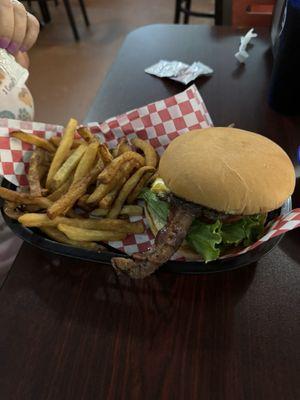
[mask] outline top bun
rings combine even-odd
[[[221,212],[248,215],[268,212],[280,207],[293,192],[295,185],[295,172],[292,162],[282,148],[267,138],[258,134],[238,129],[222,127],[216,127],[191,131],[181,135],[171,142],[161,158],[159,168],[159,175],[174,194],[184,199]]]

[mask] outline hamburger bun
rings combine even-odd
[[[177,196],[186,200],[224,213],[246,215],[269,212],[282,206],[286,199],[293,193],[295,185],[295,172],[292,162],[282,148],[268,138],[252,132],[228,127],[213,127],[188,132],[174,139],[161,157],[159,168],[159,175],[171,191]]]

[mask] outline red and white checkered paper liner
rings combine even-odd
[[[101,138],[102,142],[106,142],[109,147],[113,147],[117,145],[119,139],[126,136],[129,140],[136,137],[149,141],[160,156],[169,143],[179,135],[193,129],[206,128],[213,125],[211,119],[201,96],[194,84],[186,90],[174,96],[158,101],[109,119],[102,123],[88,123],[92,132]],[[47,139],[53,136],[60,136],[63,130],[63,126],[32,122],[28,122],[5,119],[0,119],[0,176],[2,175],[9,181],[18,186],[27,186],[26,174],[32,150],[32,146],[9,136],[11,131],[20,129]],[[123,241],[108,242],[111,246],[130,255],[134,253],[147,250],[153,243],[153,236],[148,228],[144,234],[130,235]],[[263,242],[273,237],[300,226],[300,210],[295,210],[291,213],[280,218],[264,237],[254,244],[241,252],[230,255],[232,256],[246,252],[256,247]],[[187,261],[175,255],[172,259]],[[133,221],[141,218],[134,217]],[[147,227],[145,218],[144,222]]]

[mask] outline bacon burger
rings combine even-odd
[[[292,162],[282,148],[268,138],[255,133],[233,128],[217,127],[191,131],[179,136],[171,142],[161,158],[158,171],[160,179],[149,189],[145,189],[142,194],[146,207],[146,215],[152,231],[155,235],[155,245],[145,253],[136,253],[130,258],[114,258],[112,261],[114,268],[135,278],[142,278],[152,273],[165,263],[178,251],[188,259],[202,259],[206,262],[216,259],[233,248],[245,247],[254,242],[263,234],[265,221],[268,213],[281,207],[288,197],[293,193],[295,185],[295,172]]]

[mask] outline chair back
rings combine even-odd
[[[274,6],[277,0],[232,0],[232,25],[236,27],[270,27],[272,23],[272,17]]]

